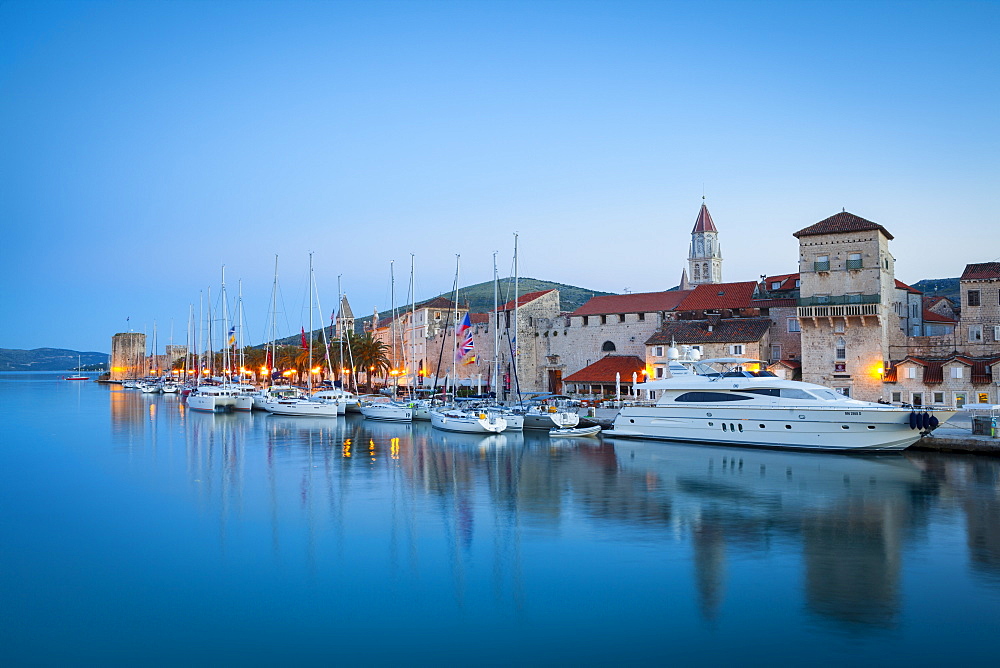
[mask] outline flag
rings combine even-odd
[[[472,364],[475,360],[473,335],[472,331],[467,331],[464,339],[456,351],[456,362],[461,362],[468,354],[469,358],[462,363],[464,364]]]
[[[468,313],[466,313],[463,320],[460,323],[456,332],[456,337],[461,336],[467,330],[471,327],[471,322],[470,317]]]
[[[232,346],[236,344],[236,340],[235,332],[236,328],[234,324],[229,331],[228,345]]]
[[[307,350],[308,348],[305,331],[303,326],[301,329],[301,347],[303,350]]]

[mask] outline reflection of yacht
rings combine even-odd
[[[728,358],[699,361],[697,351],[689,349],[683,360],[675,347],[669,350],[671,378],[642,383],[638,388],[659,393],[656,405],[625,407],[616,416],[612,430],[605,435],[744,446],[810,450],[859,451],[902,450],[954,415],[950,410],[916,412],[910,409],[851,399],[821,385],[781,379],[766,371],[750,371],[745,369],[760,368],[761,361],[741,358]]]

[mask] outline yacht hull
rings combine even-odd
[[[910,426],[910,411],[892,408],[858,411],[785,408],[730,408],[717,406],[692,408],[682,407],[624,407],[615,419],[612,430],[603,433],[607,436],[776,449],[852,452],[878,452],[903,450],[918,441],[927,431]],[[926,411],[941,423],[951,418],[955,411]]]
[[[507,423],[504,418],[486,413],[461,414],[455,413],[444,413],[431,410],[430,414],[432,427],[440,430],[464,433],[496,434],[504,431],[507,427]]]

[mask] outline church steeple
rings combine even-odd
[[[718,231],[704,201],[704,196],[703,201],[693,229],[691,234],[692,238],[688,260],[688,279],[692,286],[709,283],[718,283],[722,282],[721,266],[722,262],[721,248],[718,239]]]

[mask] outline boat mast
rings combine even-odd
[[[414,263],[414,254],[411,252],[411,261],[410,292],[411,297],[410,330],[410,366],[413,372],[409,382],[411,390],[411,395],[415,391],[417,384],[416,356],[415,351],[416,344],[415,313],[415,286]]]
[[[229,334],[228,312],[225,285],[225,265],[222,265],[221,299],[222,303],[222,329],[224,337],[223,359],[222,360],[224,381],[228,383],[231,379],[231,365],[228,332]]]
[[[308,353],[307,388],[310,395],[312,394],[312,385],[313,333],[313,253],[309,251],[309,330]]]
[[[243,317],[244,319],[242,296],[242,279],[238,280],[238,305],[237,324],[239,331],[239,338],[238,342],[239,350],[239,370],[240,382],[243,383],[243,376],[245,368],[245,355],[243,333]]]
[[[200,386],[202,374],[203,361],[199,352],[198,348],[201,341],[203,321],[204,312],[203,295],[202,291],[199,291],[199,315],[197,336],[195,340],[196,354],[196,386]]]
[[[451,383],[456,396],[458,387],[456,372],[457,374],[456,359],[460,343],[458,339],[458,329],[459,325],[458,314],[459,308],[458,297],[460,278],[460,254],[456,254],[456,269],[454,299],[454,313],[453,324],[454,344],[452,353],[451,370]]]
[[[394,292],[394,260],[390,260],[390,294],[392,318],[390,327],[391,349],[392,359],[390,373],[392,377],[393,385],[392,395],[395,399],[397,395],[398,372],[396,368],[396,331],[397,327],[396,318],[396,310]]]
[[[343,329],[342,320],[343,298],[341,287],[341,279],[342,275],[338,275],[337,279],[338,297],[338,306],[336,312],[336,319],[335,323],[338,342],[338,367],[336,371],[336,378],[339,382],[340,390],[344,389],[342,374],[344,364],[343,353],[343,338],[345,333]]]
[[[270,334],[271,360],[271,366],[268,372],[270,374],[268,380],[270,382],[277,367],[276,321],[276,304],[277,292],[278,270],[278,256],[276,253],[275,258],[275,264],[271,300],[271,329]]]
[[[497,261],[497,251],[493,251],[493,257],[494,291],[494,321],[493,325],[494,351],[494,355],[493,376],[490,384],[493,391],[495,403],[499,403],[499,393],[497,389],[500,365],[499,360],[499,331],[500,319],[498,298],[499,300]]]

